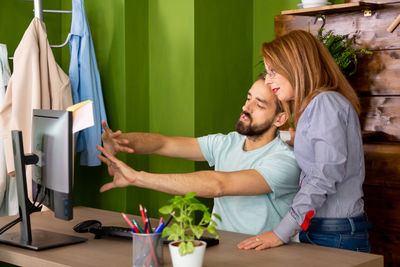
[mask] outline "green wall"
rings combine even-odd
[[[96,53],[109,125],[115,130],[152,132],[164,134],[196,137],[219,132],[226,133],[233,131],[249,88],[258,73],[263,70],[255,65],[260,59],[260,49],[262,42],[273,39],[273,16],[279,14],[282,9],[295,8],[298,1],[243,0],[84,0]],[[77,155],[75,167],[75,204],[95,207],[138,214],[138,204],[142,203],[150,210],[150,216],[158,217],[158,208],[165,203],[169,195],[145,189],[133,188],[116,189],[100,194],[98,190],[102,184],[111,180],[105,167],[81,167]],[[33,16],[32,11],[32,2],[9,0],[0,0],[0,42],[9,44],[9,51],[13,51]],[[135,169],[161,173],[177,172],[181,173],[210,168],[206,163],[196,163],[179,159],[134,154],[119,156]],[[63,43],[70,29],[71,15],[47,14],[44,19],[47,25],[50,43]],[[71,9],[71,0],[43,0],[43,7],[47,9]],[[68,72],[69,46],[53,50],[64,71]],[[15,22],[12,29],[3,25],[9,25],[11,20]],[[202,200],[211,205],[213,200]]]
[[[127,73],[125,83],[126,97],[125,101],[127,118],[124,128],[130,131],[149,132],[149,38],[149,20],[148,16],[149,12],[148,1],[135,0],[133,1],[125,1],[125,58],[125,72]],[[133,187],[129,187],[126,193],[126,203],[127,211],[138,214],[138,204],[144,199],[146,199],[145,205],[151,210],[147,203],[149,203],[148,196],[148,190]],[[141,170],[149,170],[149,156],[145,155],[133,155],[127,156],[127,163],[136,169]],[[155,195],[156,204],[160,197]],[[118,116],[118,112],[114,115]]]
[[[194,29],[194,0],[149,0],[149,112],[150,118],[149,131],[167,135],[194,136],[194,106],[195,102],[194,95]],[[190,161],[163,157],[152,154],[149,158],[149,171],[159,173],[175,173],[190,172],[194,170],[194,163]],[[158,208],[168,200],[169,195],[149,191],[147,198],[143,199],[143,203],[157,216]],[[159,202],[153,201],[158,198]]]
[[[297,9],[297,4],[302,1],[296,0],[291,0],[281,1],[280,0],[278,4],[277,1],[253,0],[254,4],[253,31],[253,79],[255,80],[259,74],[265,71],[264,66],[262,63],[261,49],[262,43],[267,42],[273,40],[274,36],[274,16],[279,15],[282,10]]]
[[[90,0],[85,1],[86,12],[89,22],[95,47],[97,61],[100,74],[106,111],[109,123],[112,128],[126,131],[127,117],[129,117],[127,106],[130,104],[126,102],[128,93],[126,89],[126,67],[125,65],[127,57],[126,53],[125,14],[125,0],[102,1]],[[96,207],[113,210],[126,210],[127,196],[127,188],[113,190],[109,192],[102,194],[98,191],[102,184],[110,181],[105,166],[93,167],[79,166],[79,155],[76,156],[75,164],[74,199],[75,205],[82,205]],[[62,35],[66,37],[70,29],[71,15],[62,15]],[[62,66],[65,72],[68,73],[69,63],[69,49],[68,46],[62,49]],[[71,0],[61,0],[63,10],[72,10]],[[126,156],[122,155],[121,159],[126,160]]]
[[[26,1],[6,0],[0,0],[0,43],[6,44],[8,49],[8,53],[10,57],[13,56],[14,52],[18,45],[24,33],[34,17],[33,10],[33,2]],[[45,13],[43,18],[46,23],[47,33],[50,44],[61,44],[61,30],[60,32],[61,19],[59,15],[55,14]],[[48,9],[60,9],[60,0],[43,0],[43,5]],[[61,56],[61,52],[58,50],[53,52],[57,61],[60,62]],[[9,61],[11,68],[12,66],[12,61]]]
[[[196,109],[195,119],[196,127],[195,135],[200,136],[218,132],[226,133],[232,131],[238,118],[248,90],[252,82],[252,24],[253,10],[252,1],[240,0],[222,0],[218,1],[208,0],[196,1],[196,16],[195,35],[196,44],[195,59]]]

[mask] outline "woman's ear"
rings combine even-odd
[[[279,113],[275,116],[275,118],[274,125],[278,128],[285,124],[289,117],[287,113],[285,112],[281,112]]]

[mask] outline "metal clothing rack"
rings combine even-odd
[[[33,0],[34,4],[34,17],[36,17],[43,21],[43,13],[54,13],[67,14],[71,14],[72,12],[73,11],[65,10],[43,10],[42,5],[42,0]],[[59,45],[50,45],[50,47],[55,48],[60,48],[65,46],[69,41],[71,37],[71,33],[68,33],[68,35],[64,43],[63,43]],[[9,60],[13,60],[13,57],[9,57]]]
[[[42,5],[42,0],[34,0],[34,16],[38,18],[43,21],[43,12],[48,13],[55,13],[68,14],[72,13],[72,11],[64,10],[43,10]],[[59,48],[64,46],[68,43],[71,36],[71,34],[69,33],[65,42],[59,45],[50,45],[50,47]]]

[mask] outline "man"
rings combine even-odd
[[[298,189],[299,170],[292,149],[280,139],[277,129],[285,123],[288,117],[270,88],[265,85],[263,80],[257,80],[248,92],[246,101],[239,119],[236,125],[236,132],[232,132],[227,135],[219,134],[211,135],[198,138],[178,137],[169,137],[158,134],[142,133],[130,133],[112,132],[103,121],[105,131],[102,136],[104,148],[98,145],[98,149],[104,154],[98,158],[108,165],[110,175],[114,177],[113,181],[102,186],[101,192],[117,187],[136,186],[181,195],[191,192],[196,192],[198,196],[210,198],[214,196],[214,212],[221,216],[223,222],[218,222],[218,229],[251,234],[257,234],[273,229],[287,212]],[[155,174],[142,171],[136,171],[114,156],[117,152],[124,152],[146,154],[156,154],[171,157],[183,158],[196,161],[208,161],[210,166],[215,166],[215,171],[201,171],[179,174]]]

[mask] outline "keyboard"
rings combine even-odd
[[[104,236],[120,237],[121,238],[132,239],[131,230],[130,228],[121,227],[113,226],[104,226],[99,229],[92,229],[89,231],[95,234],[95,238],[98,239]]]
[[[131,230],[130,228],[121,227],[113,226],[104,226],[99,229],[91,229],[88,231],[94,234],[95,234],[95,239],[99,239],[105,236],[115,237],[128,239],[132,239]],[[199,239],[195,240],[200,240],[206,242],[207,246],[208,247],[213,246],[219,244],[219,240],[211,237],[206,237],[204,236]],[[167,244],[173,241],[171,240],[167,240],[167,236],[163,238],[163,244]]]
[[[77,224],[73,228],[74,231],[80,233],[85,233],[89,232],[95,234],[95,239],[99,239],[106,236],[122,238],[128,239],[132,239],[131,228],[122,227],[114,226],[102,226],[102,222],[95,220],[87,220]],[[205,241],[208,247],[213,246],[219,244],[219,240],[211,237],[204,237],[204,236],[199,239],[195,239],[198,240]],[[172,242],[165,237],[163,239],[163,243],[166,244]]]

